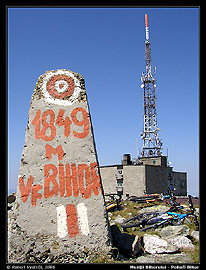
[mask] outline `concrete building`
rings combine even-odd
[[[160,193],[166,194],[170,185],[172,185],[175,189],[174,194],[178,196],[187,196],[187,172],[177,172],[173,171],[173,167],[167,165],[167,156],[145,157],[141,157],[134,161],[131,160],[130,154],[125,154],[123,157],[122,164],[116,165],[100,166],[100,170],[104,191],[106,193],[116,193],[118,189],[123,191],[123,198],[126,198],[126,196],[141,196],[145,194]]]

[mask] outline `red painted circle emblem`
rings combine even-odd
[[[75,86],[74,80],[72,78],[65,75],[55,75],[51,77],[47,84],[47,90],[52,97],[59,99],[64,99],[65,97],[69,97],[73,94]]]

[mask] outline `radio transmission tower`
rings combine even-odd
[[[148,17],[149,15],[145,14],[145,26],[146,32],[145,51],[146,69],[146,73],[143,72],[141,79],[142,83],[141,87],[144,91],[144,125],[143,132],[141,135],[143,142],[143,146],[141,154],[142,157],[153,156],[162,156],[161,149],[162,143],[159,138],[157,124],[156,106],[155,95],[155,91],[156,85],[155,80],[152,74],[151,67],[151,50],[149,38]],[[156,73],[156,68],[154,68],[154,73]]]

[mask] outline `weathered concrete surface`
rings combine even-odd
[[[85,87],[83,78],[80,74],[65,70],[48,71],[40,76],[33,93],[28,116],[28,123],[26,128],[25,143],[22,154],[21,165],[19,172],[19,184],[17,190],[17,195],[15,208],[16,214],[16,223],[20,230],[29,237],[46,237],[48,246],[53,246],[54,242],[58,242],[57,254],[59,249],[62,253],[62,246],[66,247],[67,252],[78,252],[79,246],[89,249],[107,249],[110,242],[110,233],[104,199],[94,141],[92,128]],[[11,233],[10,238],[10,247],[16,244],[17,238],[15,234]]]

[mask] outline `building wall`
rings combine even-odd
[[[142,162],[143,165],[161,166],[167,166],[167,156],[157,156],[155,157],[143,157],[139,158],[140,162]]]
[[[146,175],[146,193],[149,194],[157,192],[158,193],[167,193],[168,187],[168,176],[172,169],[171,167],[153,166],[146,165],[145,167]]]
[[[145,166],[141,166],[125,165],[127,166],[123,166],[123,195],[125,198],[127,193],[130,196],[134,195],[136,196],[140,196],[144,195],[144,190],[146,190],[145,183]],[[103,186],[104,190],[104,193],[116,193],[116,189],[117,183],[115,175],[116,175],[117,171],[117,166],[108,166],[106,167],[100,167],[100,172]]]
[[[144,191],[146,190],[145,181],[145,166],[136,166],[130,165],[132,166],[126,165],[128,166],[123,166],[123,174],[124,178],[123,185],[123,193],[126,197],[126,194],[129,194],[129,196],[135,195],[136,196],[140,196],[144,195]]]
[[[173,172],[173,168],[171,167],[153,165],[123,165],[123,198],[126,198],[126,194],[137,196],[141,196],[144,195],[144,190],[147,194],[158,193],[162,193],[166,194],[171,183],[176,188],[175,195],[180,196],[187,196],[187,173],[181,172]],[[117,179],[116,181],[117,165],[113,165],[111,166],[100,167],[100,172],[104,189],[104,193],[116,193]]]
[[[176,189],[174,193],[176,194],[174,195],[181,196],[187,196],[187,173],[183,172],[173,172],[173,184]]]
[[[105,195],[107,193],[116,193],[116,179],[115,175],[117,171],[117,166],[108,166],[104,167],[100,167],[100,173],[102,181],[104,191]]]

